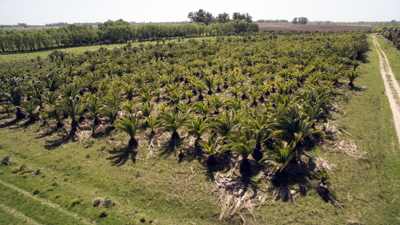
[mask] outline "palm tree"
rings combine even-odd
[[[65,87],[63,91],[63,96],[62,107],[65,113],[69,116],[71,120],[70,127],[70,132],[69,130],[68,135],[65,140],[68,140],[74,137],[76,133],[79,126],[79,119],[78,119],[83,111],[82,108],[81,100],[78,87],[73,83],[66,86]]]
[[[299,106],[295,105],[290,107],[283,110],[276,115],[276,120],[273,126],[274,131],[272,133],[273,138],[275,138],[279,140],[287,143],[295,150],[296,156],[297,161],[300,161],[301,157],[304,153],[304,149],[307,147],[311,147],[322,137],[322,132],[315,127],[315,121],[310,120],[307,116],[303,114]]]
[[[131,151],[136,151],[136,150],[138,146],[138,141],[135,136],[138,130],[139,125],[137,119],[131,116],[128,116],[124,117],[117,122],[116,127],[119,130],[126,133],[129,137],[129,141],[128,144],[127,149]]]
[[[221,137],[225,138],[229,135],[231,131],[238,127],[238,120],[235,112],[233,111],[225,111],[213,120],[211,122],[210,126],[212,129],[212,133],[217,134]]]
[[[203,154],[201,144],[201,138],[208,128],[207,119],[206,119],[202,117],[196,117],[192,119],[188,125],[189,134],[195,137],[194,148],[195,157],[196,156],[200,156]]]
[[[178,132],[178,129],[182,127],[185,123],[187,119],[187,118],[186,114],[185,114],[178,110],[179,111],[173,110],[169,110],[171,111],[165,111],[160,114],[159,120],[159,124],[166,130],[172,133],[171,134],[171,135],[169,143],[169,148],[173,149],[180,144],[181,138]]]
[[[354,87],[354,81],[359,77],[359,73],[355,70],[353,70],[347,73],[346,74],[347,79],[348,77],[349,82],[348,84],[351,89],[354,89],[355,85]]]
[[[61,113],[62,115],[62,108],[60,107],[60,103],[58,100],[58,95],[54,92],[48,91],[50,92],[46,92],[44,99],[44,108],[42,111],[42,115],[45,115],[41,118],[44,120],[44,124],[48,124],[47,119],[55,119],[56,123],[55,130],[62,128],[64,124],[63,123]]]
[[[269,121],[269,117],[265,116],[269,113],[267,112],[253,111],[246,117],[245,116],[243,123],[243,127],[246,132],[249,136],[255,140],[255,143],[254,148],[252,152],[252,156],[256,161],[260,161],[263,157],[263,143],[271,139],[271,122]]]
[[[103,104],[101,110],[103,114],[107,116],[111,125],[110,130],[114,129],[114,125],[113,125],[117,117],[118,113],[120,109],[121,102],[120,93],[116,87],[111,87],[107,92],[103,99]]]
[[[151,116],[148,116],[145,120],[145,127],[149,129],[150,130],[147,134],[149,149],[149,150],[153,150],[152,149],[154,145],[153,143],[156,135],[156,127],[158,122],[156,118]]]
[[[210,111],[209,105],[207,103],[203,102],[198,102],[194,104],[194,108],[195,112],[196,112],[202,115],[203,119],[204,117],[205,119]]]
[[[223,146],[222,148],[226,149],[228,151],[232,151],[233,153],[237,153],[241,156],[240,165],[240,172],[242,176],[242,178],[246,181],[248,181],[248,179],[251,175],[251,165],[248,158],[250,154],[252,154],[255,148],[256,142],[257,141],[250,136],[251,135],[246,135],[245,131],[244,131],[240,129],[239,131],[234,133],[228,137],[228,143]]]
[[[205,85],[206,85],[208,90],[207,94],[210,95],[214,94],[213,93],[213,88],[215,84],[215,81],[213,77],[211,76],[206,76],[204,80]]]
[[[127,116],[118,120],[116,124],[116,128],[121,131],[125,133],[129,136],[129,141],[127,147],[120,150],[115,151],[111,152],[112,156],[111,156],[107,159],[113,160],[113,164],[119,166],[121,166],[130,158],[134,164],[136,162],[136,158],[138,145],[139,144],[137,139],[136,138],[136,134],[138,130],[138,120],[132,116]]]
[[[295,155],[295,148],[294,143],[289,143],[285,141],[281,141],[277,143],[273,146],[275,147],[269,150],[267,157],[264,157],[262,161],[265,164],[269,167],[273,168],[274,172],[279,175],[281,173],[286,169],[288,165],[293,159]]]
[[[88,112],[92,118],[92,138],[93,136],[94,138],[96,129],[100,122],[99,116],[100,116],[101,107],[101,103],[98,97],[94,94],[86,94],[84,98],[86,108]]]
[[[9,90],[5,92],[6,99],[15,107],[15,120],[20,120],[26,117],[25,116],[25,115],[21,107],[21,105],[23,100],[23,96],[24,94],[22,88],[22,80],[17,77],[15,78],[11,78],[8,86]]]
[[[33,123],[39,119],[40,106],[39,105],[39,100],[35,98],[31,98],[30,100],[23,103],[23,107],[25,112],[28,119],[25,123],[24,121],[25,126]]]
[[[217,114],[218,114],[220,109],[223,107],[224,103],[222,99],[220,97],[216,96],[208,96],[207,100],[208,104],[210,107],[211,108],[212,108],[214,112],[212,113]]]

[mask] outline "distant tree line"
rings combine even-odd
[[[293,24],[307,24],[308,22],[308,18],[304,17],[295,17],[292,21]]]
[[[218,23],[239,22],[243,22],[252,23],[252,17],[247,13],[243,14],[238,12],[233,13],[231,19],[231,16],[227,13],[226,12],[218,14],[217,16],[213,16],[212,13],[206,11],[202,9],[197,10],[199,11],[190,12],[187,17],[193,22],[198,23],[202,23],[208,25],[212,23]]]
[[[156,40],[168,38],[179,37],[213,36],[224,35],[231,35],[258,31],[258,27],[255,23],[249,22],[249,16],[238,14],[236,17],[244,18],[240,20],[230,21],[229,16],[224,19],[229,18],[223,23],[211,23],[213,24],[199,23],[167,24],[131,24],[123,20],[109,21],[99,25],[98,27],[82,25],[69,25],[61,28],[20,30],[14,29],[0,30],[0,53],[7,53],[31,51],[41,50],[65,47],[69,47],[100,44],[123,43],[129,41]],[[223,20],[222,15],[220,20]]]

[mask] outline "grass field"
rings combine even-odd
[[[87,149],[81,143],[72,143],[64,145],[59,149],[51,151],[43,149],[44,140],[35,138],[37,127],[33,126],[26,129],[0,129],[0,159],[9,155],[14,163],[10,166],[0,166],[0,181],[10,184],[34,194],[35,198],[24,195],[0,183],[0,203],[16,210],[42,224],[83,224],[82,222],[62,211],[66,210],[75,213],[88,220],[101,224],[202,224],[206,225],[219,224],[237,224],[229,221],[224,222],[218,221],[218,208],[212,182],[207,182],[202,167],[195,162],[184,162],[178,165],[175,158],[165,159],[145,159],[139,150],[139,158],[135,166],[129,163],[123,167],[112,167],[107,159],[108,140],[98,140],[87,144]],[[360,67],[362,75],[356,83],[360,87],[364,87],[362,91],[356,91],[348,102],[342,104],[341,113],[336,115],[338,127],[347,131],[341,138],[355,140],[359,152],[365,152],[363,159],[356,159],[343,153],[321,150],[318,154],[335,166],[330,173],[332,185],[338,199],[344,206],[340,209],[324,202],[314,193],[310,192],[307,197],[296,199],[294,203],[286,203],[278,201],[269,201],[263,206],[255,210],[255,224],[328,224],[369,224],[373,225],[400,224],[400,197],[395,194],[400,188],[400,153],[391,117],[391,112],[384,91],[383,83],[379,74],[378,56],[370,40],[371,48],[368,58],[369,62]],[[11,215],[0,208],[0,224],[24,224],[22,219]],[[116,205],[108,209],[92,207],[92,201],[98,197],[111,199]],[[57,204],[62,210],[41,203],[44,199]],[[40,174],[35,177],[31,174],[39,168]],[[104,218],[99,217],[104,211],[108,216]],[[390,53],[385,49],[390,59]]]

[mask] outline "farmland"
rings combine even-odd
[[[188,13],[193,23],[173,26],[132,25],[122,20],[100,24],[100,28],[69,26],[45,30],[0,32],[3,52],[20,52],[16,54],[0,55],[0,224],[160,224],[164,225],[187,224],[205,225],[222,224],[396,224],[400,222],[400,200],[395,194],[400,187],[399,141],[396,134],[398,102],[395,89],[400,75],[400,59],[394,38],[366,33],[370,29],[362,26],[297,24],[255,26],[250,15],[235,13],[232,20],[226,12],[214,17],[205,10]],[[66,36],[94,35],[90,42],[84,38],[59,39],[61,30]],[[303,16],[296,21],[308,21]],[[82,31],[67,35],[75,29]]]
[[[323,22],[317,23],[319,22],[310,23],[303,25],[295,24],[287,22],[258,22],[259,29],[262,31],[288,32],[346,32],[369,31],[373,27],[369,25],[353,24],[329,23]]]

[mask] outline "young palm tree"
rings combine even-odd
[[[28,125],[33,123],[39,119],[40,106],[39,105],[39,100],[35,98],[31,98],[30,100],[23,103],[23,107],[26,114],[26,117],[29,119],[25,122],[25,125]]]
[[[70,126],[70,130],[66,139],[67,140],[74,138],[79,126],[79,118],[82,112],[83,112],[82,108],[81,100],[78,87],[74,84],[73,83],[66,86],[65,87],[63,91],[63,95],[62,108],[66,114],[70,117],[71,121]]]
[[[206,76],[204,80],[205,85],[207,86],[207,91],[208,89],[207,93],[208,95],[212,95],[213,94],[213,90],[215,83],[215,79],[211,76]]]
[[[47,120],[52,119],[56,121],[55,131],[63,127],[64,125],[62,119],[62,110],[60,106],[60,102],[58,100],[58,95],[54,92],[49,91],[45,93],[44,100],[44,106],[42,112],[42,118],[44,125],[48,124]]]
[[[177,146],[178,146],[181,140],[181,138],[178,132],[178,129],[182,127],[185,123],[187,119],[187,118],[186,114],[185,114],[178,110],[178,111],[174,110],[170,110],[169,112],[165,111],[160,114],[159,120],[159,124],[166,130],[172,133],[171,134],[171,135],[169,143],[169,147],[173,149]]]
[[[223,101],[220,97],[216,96],[208,96],[207,99],[208,100],[207,102],[210,108],[213,109],[213,113],[214,115],[219,114],[220,111],[219,110],[224,106],[224,102]]]
[[[196,117],[192,119],[188,125],[189,134],[195,137],[194,150],[195,156],[202,156],[203,152],[202,153],[201,141],[202,135],[206,132],[208,128],[207,119],[206,119],[202,117]]]
[[[240,172],[242,176],[242,178],[247,182],[250,177],[252,172],[251,171],[251,165],[248,158],[250,154],[252,154],[255,148],[256,142],[257,141],[250,136],[251,135],[246,135],[244,131],[240,130],[239,131],[229,136],[228,141],[229,142],[222,147],[223,148],[238,154],[241,156],[240,165]]]
[[[315,121],[311,121],[307,116],[303,114],[298,106],[294,105],[277,114],[276,120],[273,126],[274,132],[273,130],[272,136],[277,139],[285,142],[289,144],[295,150],[296,156],[297,161],[300,161],[301,155],[303,155],[305,147],[309,147],[313,146],[322,135],[322,134],[319,130],[315,128]]]
[[[154,146],[154,141],[156,134],[156,127],[158,122],[155,117],[149,116],[145,119],[145,127],[149,129],[149,131],[146,136],[147,136],[148,140],[149,150],[152,150]]]
[[[118,113],[120,109],[121,102],[120,93],[117,88],[111,88],[104,97],[103,100],[103,104],[101,110],[103,114],[107,116],[111,125],[110,129],[114,129],[114,123],[117,118]]]
[[[295,144],[293,143],[289,143],[285,141],[279,141],[281,142],[275,144],[274,148],[270,149],[267,156],[262,159],[263,163],[272,168],[275,173],[278,174],[282,173],[293,159],[295,156]]]
[[[248,116],[244,118],[243,125],[244,123],[243,127],[245,131],[249,136],[255,140],[255,143],[254,148],[252,152],[252,156],[256,161],[260,161],[263,157],[264,153],[263,152],[263,143],[271,139],[271,123],[269,119],[270,118],[266,116],[268,112],[252,111]]]
[[[347,79],[348,77],[349,82],[348,84],[351,89],[354,89],[355,85],[354,87],[354,81],[359,77],[359,73],[355,70],[353,70],[347,73],[346,74]]]
[[[203,118],[206,118],[208,114],[210,111],[209,105],[207,103],[203,102],[198,102],[194,104],[194,108],[195,112],[199,113]]]
[[[85,106],[88,112],[92,118],[92,137],[96,136],[95,135],[95,132],[97,127],[100,123],[100,121],[99,116],[100,118],[101,104],[100,99],[94,94],[88,94],[84,96]]]
[[[22,102],[23,100],[23,96],[24,94],[22,88],[22,81],[19,80],[21,79],[15,78],[11,80],[9,85],[7,86],[9,89],[8,93],[6,90],[5,94],[6,98],[15,108],[15,120],[20,120],[26,117],[21,107]]]
[[[131,116],[127,116],[125,117],[124,117],[117,122],[116,128],[121,131],[126,133],[129,137],[129,140],[127,148],[130,151],[136,151],[136,150],[138,146],[138,141],[135,136],[138,130],[139,124],[137,119]],[[134,160],[133,157],[132,160]]]
[[[221,137],[225,138],[229,135],[231,131],[238,127],[238,120],[235,112],[233,111],[225,111],[213,120],[211,122],[210,126],[212,129],[212,133],[217,134]]]
[[[132,116],[125,116],[117,121],[116,126],[117,129],[125,133],[129,136],[129,141],[127,147],[123,149],[112,152],[111,151],[112,156],[111,156],[107,159],[113,160],[113,164],[119,166],[121,166],[130,158],[133,163],[137,162],[136,161],[136,159],[138,144],[139,144],[137,139],[136,138],[136,134],[138,130],[138,120]]]

